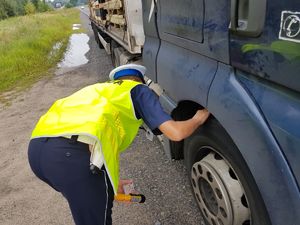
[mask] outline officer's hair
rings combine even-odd
[[[127,79],[132,80],[140,82],[144,82],[143,81],[140,77],[130,75],[126,76],[123,76],[117,79],[122,80],[129,80]]]

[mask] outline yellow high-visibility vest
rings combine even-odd
[[[96,151],[102,151],[105,166],[115,192],[117,191],[119,178],[119,153],[125,150],[130,145],[137,134],[139,128],[143,122],[141,119],[137,119],[135,113],[130,92],[135,86],[142,83],[129,80],[117,80],[105,83],[98,83],[84,88],[68,97],[58,100],[54,103],[46,114],[41,117],[32,133],[31,138],[46,137],[52,137],[72,135],[83,135],[91,137],[100,143],[101,148]]]

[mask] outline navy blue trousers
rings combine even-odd
[[[98,170],[95,174],[90,171],[90,152],[87,144],[82,143],[68,139],[59,137],[57,138],[42,138],[32,139],[29,144],[28,155],[29,163],[36,176],[60,193],[67,199],[76,225],[112,225],[112,211],[114,195],[112,186],[106,173],[105,169]]]

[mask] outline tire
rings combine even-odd
[[[119,47],[119,45],[116,41],[112,40],[111,39],[110,46],[111,56],[111,60],[113,67],[116,67],[120,65],[119,61],[116,56],[115,53],[114,49]]]
[[[252,175],[245,161],[237,148],[229,136],[216,120],[212,118],[201,127],[191,136],[185,141],[184,158],[191,184],[193,194],[204,219],[206,225],[271,225],[269,218],[258,188]]]

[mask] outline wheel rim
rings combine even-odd
[[[227,161],[213,150],[205,157],[192,165],[191,176],[192,186],[197,202],[202,213],[209,225],[250,225],[250,209],[249,209],[245,192],[235,173]]]

